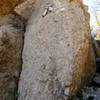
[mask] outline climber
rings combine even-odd
[[[53,9],[54,3],[47,2],[46,5],[44,13],[43,12],[42,17],[45,17],[48,13],[53,11]]]

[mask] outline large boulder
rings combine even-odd
[[[36,8],[28,22],[26,30],[25,37],[23,53],[23,62],[22,71],[19,84],[19,96],[18,100],[72,100],[73,98],[80,89],[86,84],[90,82],[95,72],[95,59],[92,46],[91,39],[91,34],[89,28],[87,12],[85,12],[85,9],[81,1],[75,0],[51,0],[54,4],[53,11],[49,13],[44,17],[41,16],[44,11],[45,5],[47,0],[42,0],[42,1],[39,5],[38,3],[37,8]]]
[[[18,80],[19,75],[19,71],[21,68],[21,53],[23,46],[23,23],[19,23],[21,22],[18,17],[17,19],[15,15],[7,15],[5,16],[0,16],[0,100],[11,100],[15,97],[13,97],[16,90],[17,89],[16,84]]]

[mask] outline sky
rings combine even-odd
[[[95,15],[97,15],[99,20],[100,20],[100,0],[83,0],[83,2],[86,6],[87,4],[89,8],[89,12],[91,17],[90,21],[90,25],[93,26],[97,27],[98,26],[96,22]],[[95,11],[96,9],[96,13]],[[95,9],[95,10],[94,11],[94,9]]]

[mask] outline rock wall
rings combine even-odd
[[[17,87],[16,88],[16,83],[18,80],[19,75],[19,71],[21,68],[21,53],[23,46],[23,32],[24,34],[23,26],[23,22],[21,22],[21,20],[17,17],[14,15],[10,14],[5,16],[0,16],[0,100],[10,100],[14,99],[14,92],[16,91]]]
[[[18,100],[72,100],[73,98],[76,94],[83,86],[84,85],[91,81],[92,78],[95,72],[95,59],[91,42],[91,36],[89,28],[87,12],[86,12],[81,0],[80,1],[76,0],[52,0],[50,1],[54,3],[54,8],[52,12],[47,14],[44,18],[41,16],[44,11],[45,3],[46,5],[47,0],[41,0],[43,1],[39,4],[38,4],[29,21],[26,30],[24,43],[23,58],[23,62],[22,71],[19,84],[19,96]]]

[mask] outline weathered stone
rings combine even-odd
[[[42,5],[38,4],[31,17],[28,23],[28,25],[26,29],[24,45],[23,56],[23,66],[19,84],[19,95],[20,93],[18,100],[72,100],[73,98],[80,89],[92,79],[95,71],[95,59],[92,46],[91,39],[91,34],[89,29],[89,25],[87,21],[89,19],[86,17],[86,13],[84,7],[80,1],[76,0],[77,2],[74,2],[74,0],[50,0],[55,4],[54,9],[51,13],[48,13],[43,19],[41,15],[44,11],[44,8],[47,0],[43,0],[41,4]]]
[[[20,20],[18,19],[13,15],[7,15],[2,17],[0,17],[0,100],[7,100],[11,98],[11,100],[13,99],[15,89],[16,85],[16,80],[17,80],[19,76],[18,74],[21,67],[21,54],[23,42],[23,27],[16,27],[18,23],[19,26],[21,24],[17,22],[22,22],[17,20]]]
[[[26,20],[29,18],[32,13],[32,10],[33,12],[38,2],[39,1],[41,0],[26,0],[26,1],[16,7],[14,11],[19,15]]]
[[[14,13],[14,10],[15,6],[16,6],[20,3],[26,0],[0,0],[0,15],[4,15],[12,13]]]

